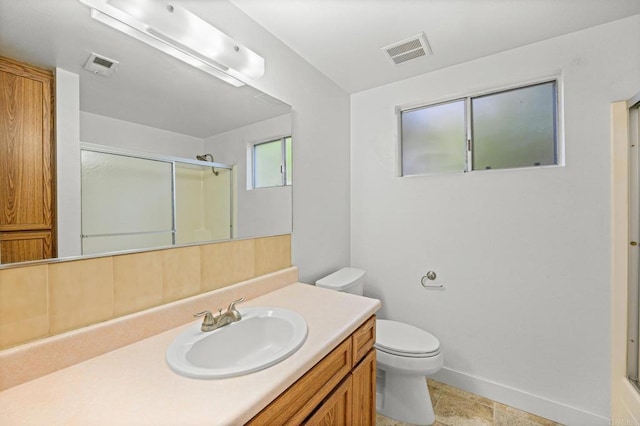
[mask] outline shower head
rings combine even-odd
[[[213,157],[212,154],[206,153],[207,154],[197,155],[196,154],[196,159],[200,161],[204,161],[215,162]],[[212,167],[211,166],[212,171],[215,176],[219,176],[219,172],[214,169],[216,168]],[[209,157],[210,159],[210,160],[208,159]]]

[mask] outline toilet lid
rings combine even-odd
[[[365,276],[366,272],[363,270],[355,268],[345,267],[327,276],[316,281],[316,286],[323,288],[327,288],[339,291],[344,291],[359,281]]]
[[[375,347],[389,353],[401,355],[405,354],[409,356],[420,356],[424,357],[438,355],[440,348],[438,339],[429,333],[421,329],[405,323],[387,320],[376,320],[376,340]]]

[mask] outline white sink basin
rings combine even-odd
[[[166,353],[166,360],[171,369],[180,375],[196,378],[226,378],[246,374],[267,368],[283,360],[300,348],[306,339],[307,331],[306,321],[298,314],[290,310],[279,308],[260,307],[239,309],[243,319],[210,332],[200,331],[201,322],[191,325],[172,342]]]

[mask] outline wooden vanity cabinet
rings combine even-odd
[[[353,380],[350,374],[343,381],[304,423],[305,425],[314,426],[319,425],[334,426],[340,426],[353,424]]]
[[[375,386],[376,360],[373,345],[375,338],[375,316],[372,316],[301,378],[253,418],[247,425],[329,425],[334,426],[345,425],[362,426],[375,424]]]
[[[54,170],[53,96],[54,76],[52,72],[0,56],[0,263],[9,263],[50,258],[56,255],[55,239]]]
[[[376,421],[376,353],[374,349],[370,349],[364,359],[356,366],[352,372],[353,389],[352,420],[352,425],[375,425]]]

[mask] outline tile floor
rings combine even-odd
[[[491,400],[433,380],[429,379],[428,384],[437,421],[432,426],[562,426],[555,422],[502,404]],[[378,414],[376,426],[409,426],[409,424],[390,419]]]

